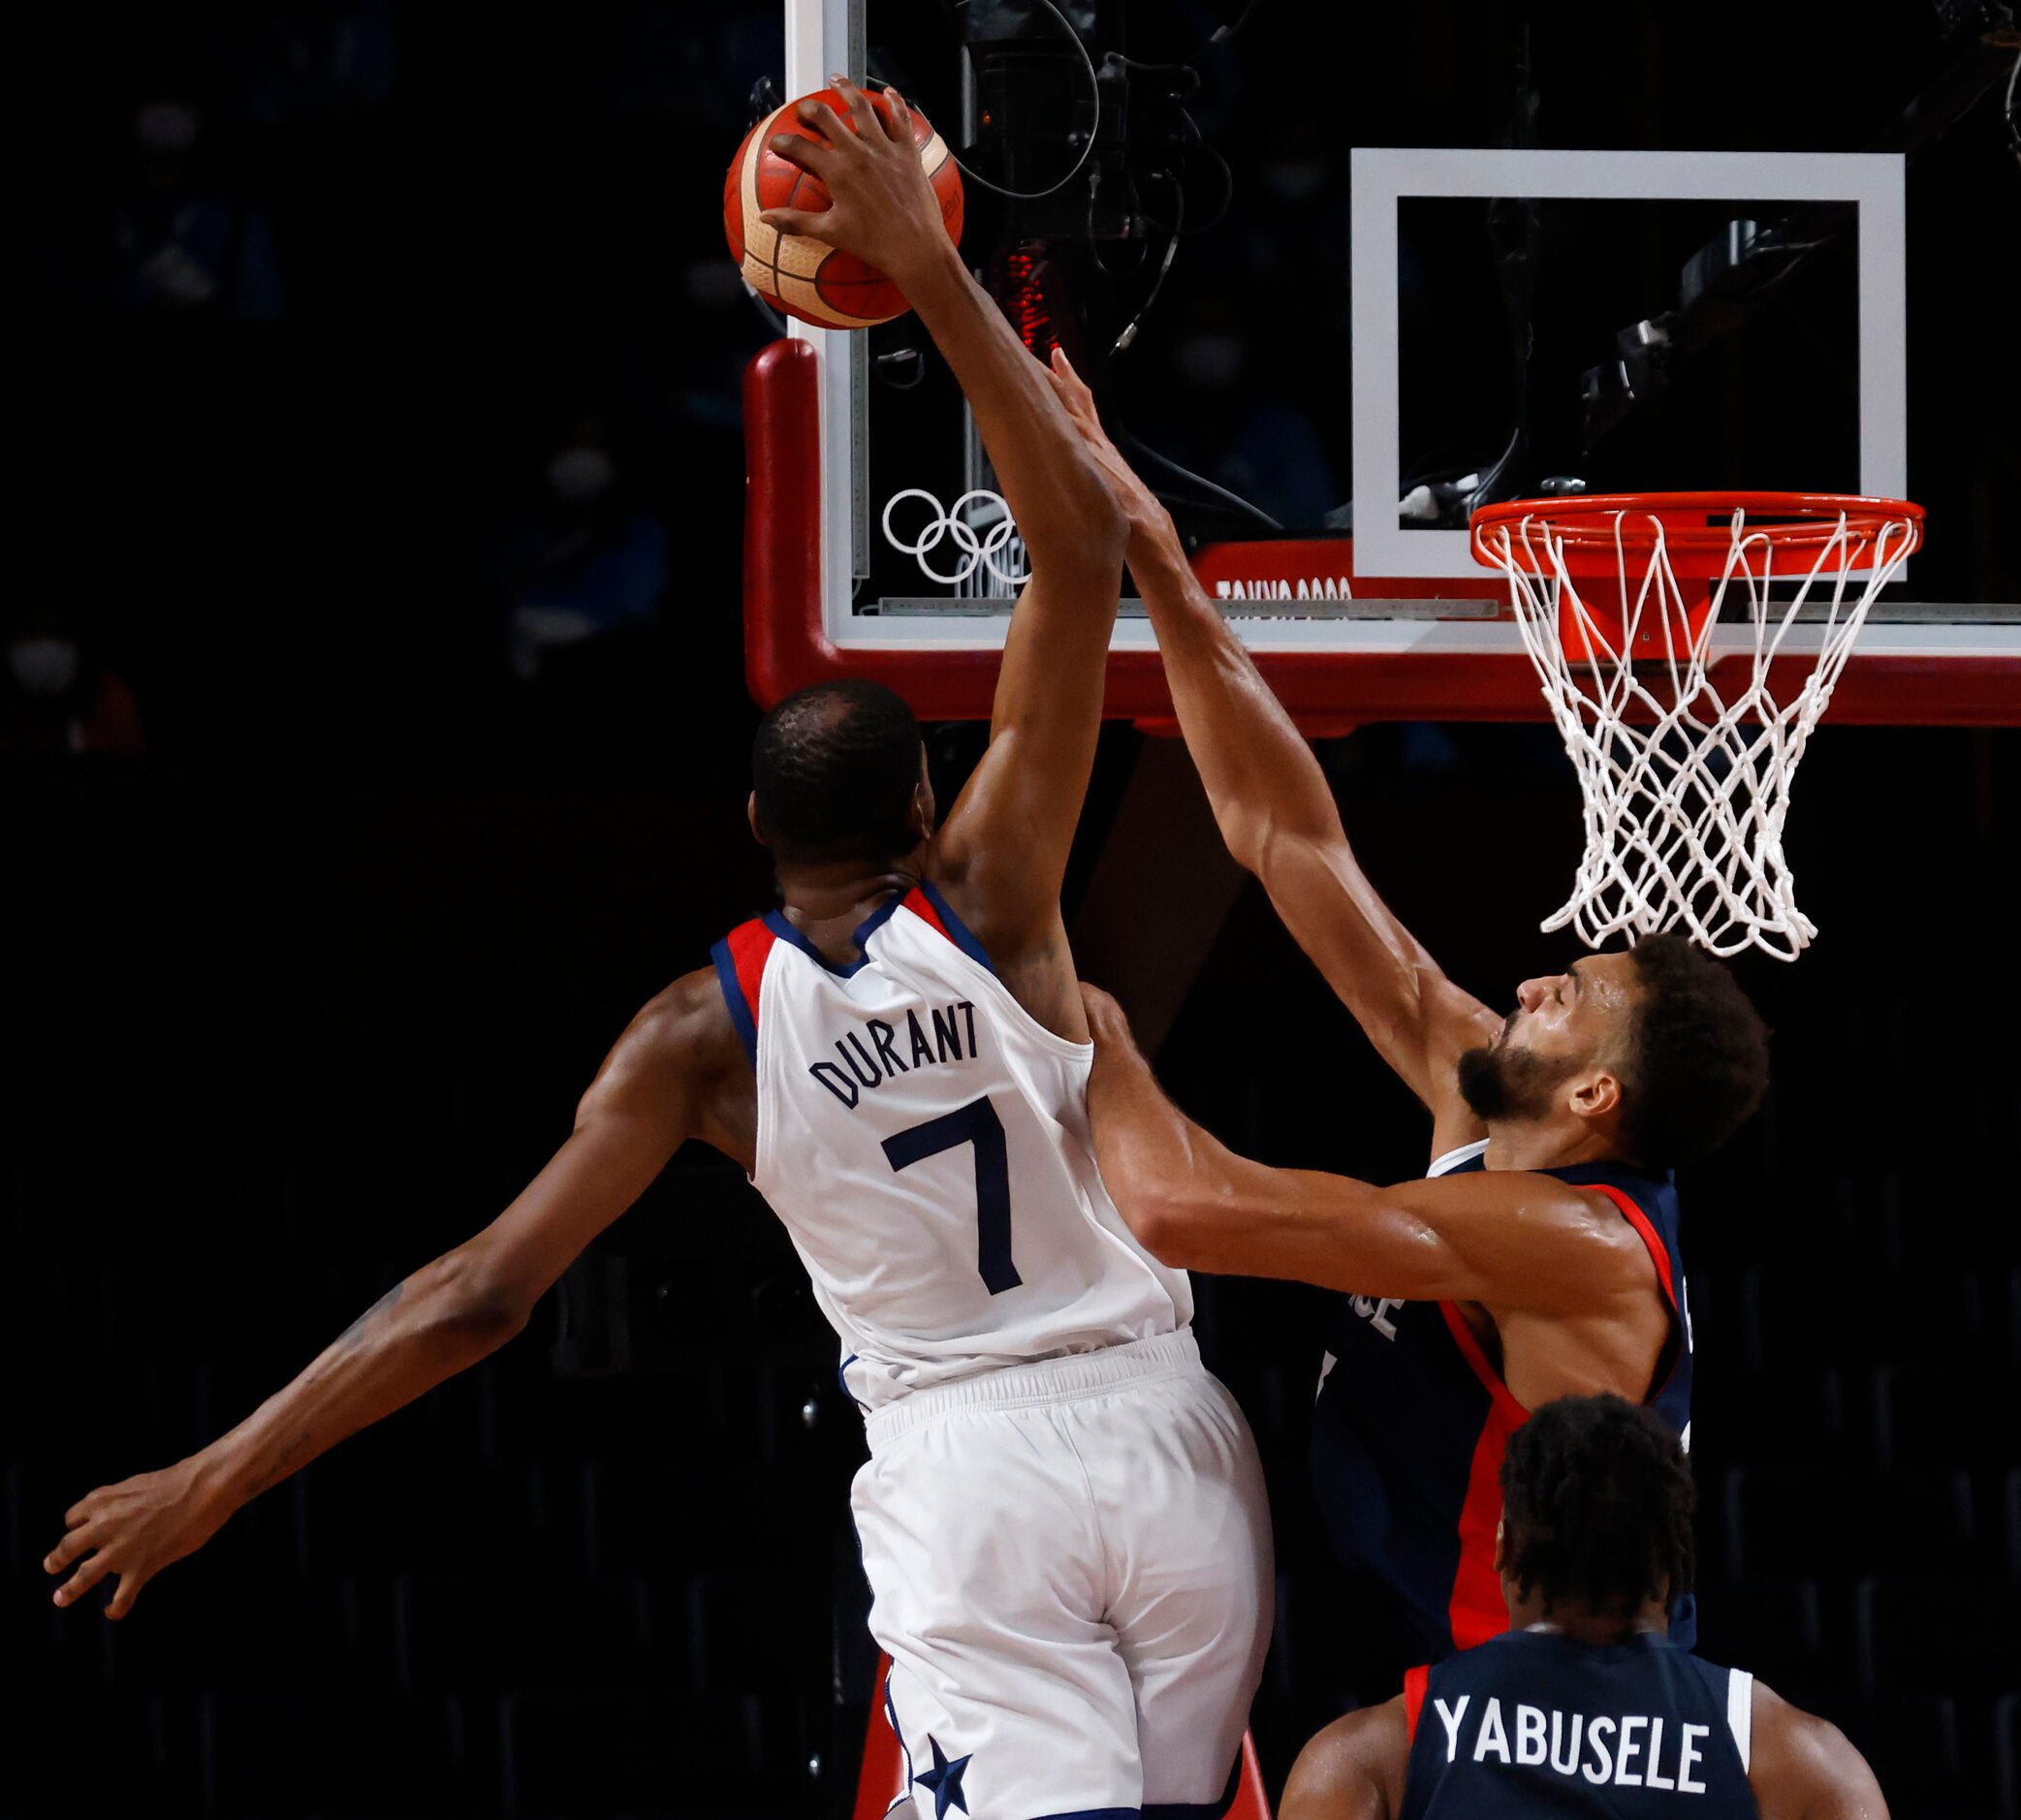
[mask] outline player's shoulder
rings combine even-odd
[[[1412,1742],[1405,1699],[1401,1695],[1391,1701],[1346,1714],[1321,1730],[1304,1746],[1286,1785],[1279,1820],[1392,1820],[1400,1810],[1405,1773]]]
[[[1574,1247],[1591,1281],[1597,1286],[1610,1284],[1617,1291],[1639,1294],[1658,1283],[1658,1267],[1650,1245],[1662,1242],[1637,1199],[1603,1174],[1600,1178],[1567,1180],[1553,1172],[1518,1172],[1528,1183],[1526,1204],[1533,1220],[1548,1223],[1567,1250]]]
[[[1862,1755],[1834,1724],[1790,1703],[1756,1679],[1752,1688],[1748,1774],[1763,1820],[1788,1820],[1805,1815],[1811,1820],[1886,1820],[1887,1807],[1878,1782]]]
[[[633,1064],[646,1069],[678,1068],[685,1072],[699,1062],[734,1063],[742,1059],[742,1049],[715,967],[711,964],[679,976],[641,1007],[628,1025],[618,1044]]]
[[[1488,1207],[1523,1217],[1534,1231],[1583,1242],[1598,1253],[1617,1251],[1631,1259],[1643,1255],[1645,1245],[1637,1230],[1624,1215],[1622,1201],[1604,1185],[1564,1179],[1553,1170],[1498,1168],[1488,1164],[1484,1146],[1468,1144],[1438,1157],[1419,1186],[1443,1203]]]

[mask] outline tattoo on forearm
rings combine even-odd
[[[258,1488],[262,1491],[269,1490],[292,1475],[303,1459],[311,1451],[312,1437],[310,1430],[303,1429],[280,1446],[271,1457]]]
[[[354,1349],[362,1342],[365,1330],[374,1318],[389,1311],[398,1303],[404,1294],[405,1282],[394,1286],[346,1329],[334,1344],[347,1350]]]

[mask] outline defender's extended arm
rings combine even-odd
[[[1385,1187],[1316,1172],[1273,1168],[1237,1155],[1179,1112],[1160,1090],[1113,1000],[1087,990],[1096,1055],[1088,1097],[1098,1164],[1113,1200],[1141,1241],[1164,1262],[1177,1267],[1282,1278],[1395,1300],[1472,1302],[1542,1315],[1593,1314],[1619,1297],[1646,1295],[1653,1266],[1634,1230],[1597,1199],[1548,1176],[1515,1171],[1474,1173]]]
[[[1444,1116],[1455,1109],[1454,1066],[1461,1051],[1490,1039],[1499,1020],[1480,1001],[1455,985],[1382,901],[1351,853],[1335,800],[1316,758],[1193,573],[1171,518],[1104,433],[1089,389],[1069,370],[1058,376],[1055,388],[1104,472],[1130,523],[1127,562],[1153,625],[1182,729],[1230,854],[1262,882],[1281,919],[1393,1068],[1440,1119],[1447,1143],[1477,1135]]]

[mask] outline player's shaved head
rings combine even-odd
[[[762,719],[753,743],[753,816],[758,834],[783,862],[886,861],[913,850],[926,832],[913,812],[923,774],[920,728],[908,705],[891,688],[873,681],[851,680],[814,685],[782,699]]]

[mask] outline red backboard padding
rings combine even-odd
[[[742,386],[747,467],[743,600],[748,687],[761,706],[816,681],[852,676],[881,678],[902,692],[922,719],[988,719],[998,660],[995,650],[839,648],[824,626],[820,560],[820,439],[816,352],[806,340],[789,339],[769,344],[749,361]],[[1301,727],[1315,737],[1380,720],[1538,720],[1547,717],[1540,686],[1528,658],[1514,647],[1502,653],[1299,651],[1259,653],[1257,665]],[[1856,652],[1840,680],[1828,715],[1833,724],[2021,725],[2021,662],[2011,657],[1900,657]],[[1111,657],[1105,712],[1169,730],[1173,709],[1155,652],[1127,650]],[[1205,578],[1272,564],[1298,566],[1319,558],[1314,544],[1294,541],[1204,547],[1194,561]],[[1357,580],[1358,588],[1374,596],[1416,597],[1498,592],[1495,577],[1481,585]],[[1342,541],[1328,553],[1351,567],[1351,546]]]

